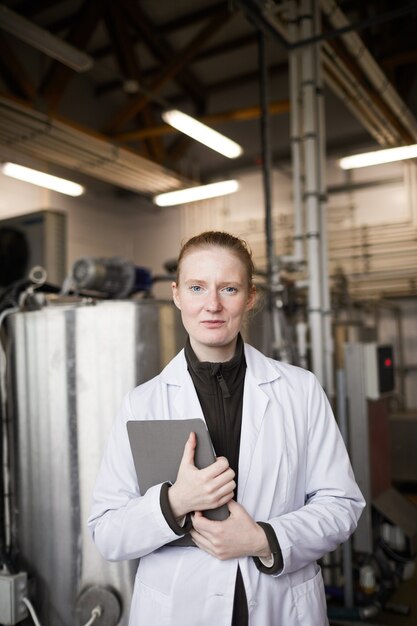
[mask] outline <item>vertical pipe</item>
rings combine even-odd
[[[261,125],[262,160],[263,166],[262,170],[265,208],[265,224],[266,246],[267,270],[268,279],[271,285],[274,263],[275,265],[272,227],[272,204],[271,181],[271,161],[270,138],[268,100],[268,81],[265,42],[265,36],[263,32],[259,30],[258,35],[259,57],[260,91]]]
[[[281,329],[277,298],[277,294],[279,286],[279,276],[277,262],[274,250],[272,215],[271,169],[271,159],[270,138],[268,86],[267,65],[264,33],[260,30],[258,34],[259,58],[260,90],[261,132],[263,171],[263,181],[265,208],[265,230],[266,244],[267,274],[269,290],[268,307],[270,313],[272,336],[272,356],[287,361]]]
[[[308,312],[310,331],[310,340],[312,356],[312,368],[321,383],[324,384],[323,334],[322,321],[321,270],[319,209],[320,191],[318,186],[317,139],[317,108],[314,53],[314,46],[310,45],[302,49],[302,67],[303,71],[302,80],[303,107],[305,172],[305,197],[307,216],[307,232],[309,275],[309,289]],[[301,31],[303,39],[313,36],[313,0],[301,0]]]
[[[301,113],[300,100],[300,52],[299,47],[289,51],[290,105],[291,143],[292,165],[292,177],[294,212],[294,238],[293,260],[300,262],[304,261],[304,227],[302,193],[303,189],[302,175],[301,146],[301,140],[300,133],[301,129],[300,118]],[[290,42],[293,43],[299,40],[299,29],[297,21],[297,5],[296,0],[290,2],[288,15],[289,19],[288,32]]]
[[[324,386],[330,399],[334,396],[333,359],[333,346],[330,291],[329,282],[329,274],[328,253],[326,180],[325,176],[326,170],[326,159],[325,148],[326,144],[325,127],[324,95],[323,90],[321,44],[316,44],[314,52],[315,60],[317,111],[317,150],[318,180],[317,185],[320,192],[319,203],[320,258],[321,270],[321,289],[324,365]],[[313,26],[315,36],[321,34],[321,16],[319,3],[315,3],[315,10]]]
[[[345,373],[342,368],[337,371],[337,408],[338,422],[340,430],[346,446],[349,450],[349,442],[347,416],[346,406],[347,400]],[[343,544],[343,567],[344,589],[344,599],[345,607],[350,608],[354,606],[353,574],[352,555],[352,545],[350,539]]]
[[[307,327],[306,323],[302,320],[296,322],[296,331],[297,343],[299,362],[299,366],[304,368],[308,368],[307,355],[307,343],[306,339],[307,331]]]

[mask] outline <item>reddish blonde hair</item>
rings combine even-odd
[[[186,255],[198,248],[220,247],[230,251],[238,257],[246,269],[248,290],[249,292],[253,287],[253,282],[254,264],[252,258],[252,252],[247,242],[240,238],[225,232],[219,231],[206,231],[191,238],[182,245],[178,259],[176,281],[178,285],[181,266],[181,262]]]

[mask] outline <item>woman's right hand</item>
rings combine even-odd
[[[203,469],[195,468],[194,457],[196,445],[196,433],[191,432],[185,446],[176,481],[168,490],[168,497],[172,512],[177,519],[183,518],[187,513],[214,509],[225,504],[231,500],[236,486],[234,479],[235,473],[229,466],[228,460],[224,457],[218,457],[214,463]]]

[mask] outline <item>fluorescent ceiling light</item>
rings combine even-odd
[[[5,175],[39,186],[53,190],[71,196],[79,196],[85,192],[84,187],[76,183],[29,168],[9,162],[1,164],[1,172]]]
[[[185,203],[212,198],[233,193],[237,191],[239,187],[238,181],[234,180],[228,180],[201,186],[189,188],[157,195],[153,199],[154,203],[160,206],[172,206]]]
[[[417,157],[417,144],[404,146],[365,153],[354,155],[348,157],[342,158],[339,162],[340,167],[345,170],[370,166],[397,161],[409,159]]]
[[[93,64],[93,60],[90,56],[57,37],[48,31],[27,20],[17,13],[1,5],[0,8],[0,28],[6,31],[47,55],[61,62],[77,72],[81,72],[89,70]]]
[[[168,124],[187,135],[225,156],[229,158],[236,158],[244,152],[240,145],[190,116],[183,113],[177,110],[170,110],[162,113],[162,119]]]

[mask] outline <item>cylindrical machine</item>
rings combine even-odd
[[[177,309],[170,303],[150,300],[108,301],[93,305],[50,305],[38,311],[16,313],[10,317],[9,332],[12,363],[9,393],[13,438],[12,447],[14,460],[15,536],[20,558],[19,567],[27,571],[33,582],[33,601],[42,623],[51,626],[78,626],[77,599],[88,588],[111,588],[121,601],[123,611],[120,626],[126,625],[136,562],[110,563],[103,561],[93,544],[86,525],[95,479],[105,443],[124,394],[131,388],[155,375],[184,344],[185,338]]]
[[[125,298],[134,293],[141,291],[149,291],[152,284],[152,277],[150,272],[147,268],[136,266],[131,262],[119,257],[107,258],[100,258],[84,257],[77,260],[74,264],[72,270],[72,278],[77,291],[90,290],[105,294],[111,298]]]

